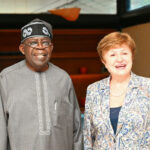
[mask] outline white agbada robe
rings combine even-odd
[[[18,63],[5,69],[1,72],[0,79],[0,90],[1,94],[0,109],[0,150],[8,150],[8,146],[12,150],[81,150],[82,140],[81,126],[80,115],[80,111],[74,90],[71,79],[67,73],[58,67],[49,62],[49,70],[40,73],[31,71],[26,65],[25,60]]]

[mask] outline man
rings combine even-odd
[[[20,46],[19,47],[21,53],[25,55],[25,60],[18,63],[5,69],[1,72],[0,79],[1,102],[0,105],[0,150],[8,150],[6,149],[15,150],[82,150],[82,142],[81,126],[80,117],[80,111],[74,90],[71,79],[67,73],[58,67],[49,62],[53,48],[52,39],[53,38],[52,29],[51,25],[43,20],[35,19],[26,25],[21,29],[21,33],[22,37]]]

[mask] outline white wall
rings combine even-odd
[[[46,12],[51,9],[53,9],[65,4],[69,2],[71,2],[74,0],[0,0],[0,13],[31,13]]]
[[[135,41],[137,47],[137,51],[136,56],[134,62],[133,68],[133,72],[137,73],[138,74],[143,76],[150,77],[150,23],[145,23],[147,24],[143,24],[130,27],[126,28],[125,28],[121,31],[129,33],[131,36]]]
[[[77,7],[81,8],[80,14],[116,14],[117,7],[116,4],[117,0],[0,0],[0,13],[5,13],[3,14],[10,13],[44,13],[48,11],[49,10],[57,8],[66,8]]]

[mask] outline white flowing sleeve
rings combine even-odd
[[[6,150],[8,149],[7,146],[8,145],[7,140],[8,139],[7,134],[7,123],[5,110],[4,101],[5,101],[4,97],[5,93],[3,93],[4,91],[2,84],[3,82],[2,83],[2,78],[0,75],[0,150]]]
[[[81,120],[81,115],[80,110],[76,96],[72,82],[71,81],[71,85],[69,91],[70,91],[69,94],[69,98],[72,102],[74,107],[74,114],[73,119],[74,117],[73,130],[73,137],[74,141],[73,150],[82,150],[83,146],[83,139],[82,135]]]

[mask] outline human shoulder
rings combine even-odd
[[[150,98],[150,78],[142,76],[137,75],[132,73],[132,74],[131,78],[132,76],[131,80],[132,79],[130,83],[131,83],[132,87],[136,87],[137,88],[143,93],[145,93],[146,96],[147,94]]]
[[[54,76],[55,74],[55,77],[59,76],[57,77],[61,77],[65,78],[70,79],[70,77],[68,73],[66,71],[59,67],[50,62],[49,65],[49,72],[53,74]]]
[[[23,61],[25,60],[21,61],[4,69],[1,71],[0,76],[3,77],[11,74],[12,73],[16,72],[17,70],[25,66],[25,61]]]
[[[133,73],[135,82],[139,83],[139,84],[144,86],[149,85],[150,87],[150,78],[148,77],[146,77],[142,76],[134,74]]]
[[[110,77],[106,77],[106,78],[100,80],[93,83],[88,86],[87,90],[94,91],[101,90],[105,89],[108,85],[109,83]]]

